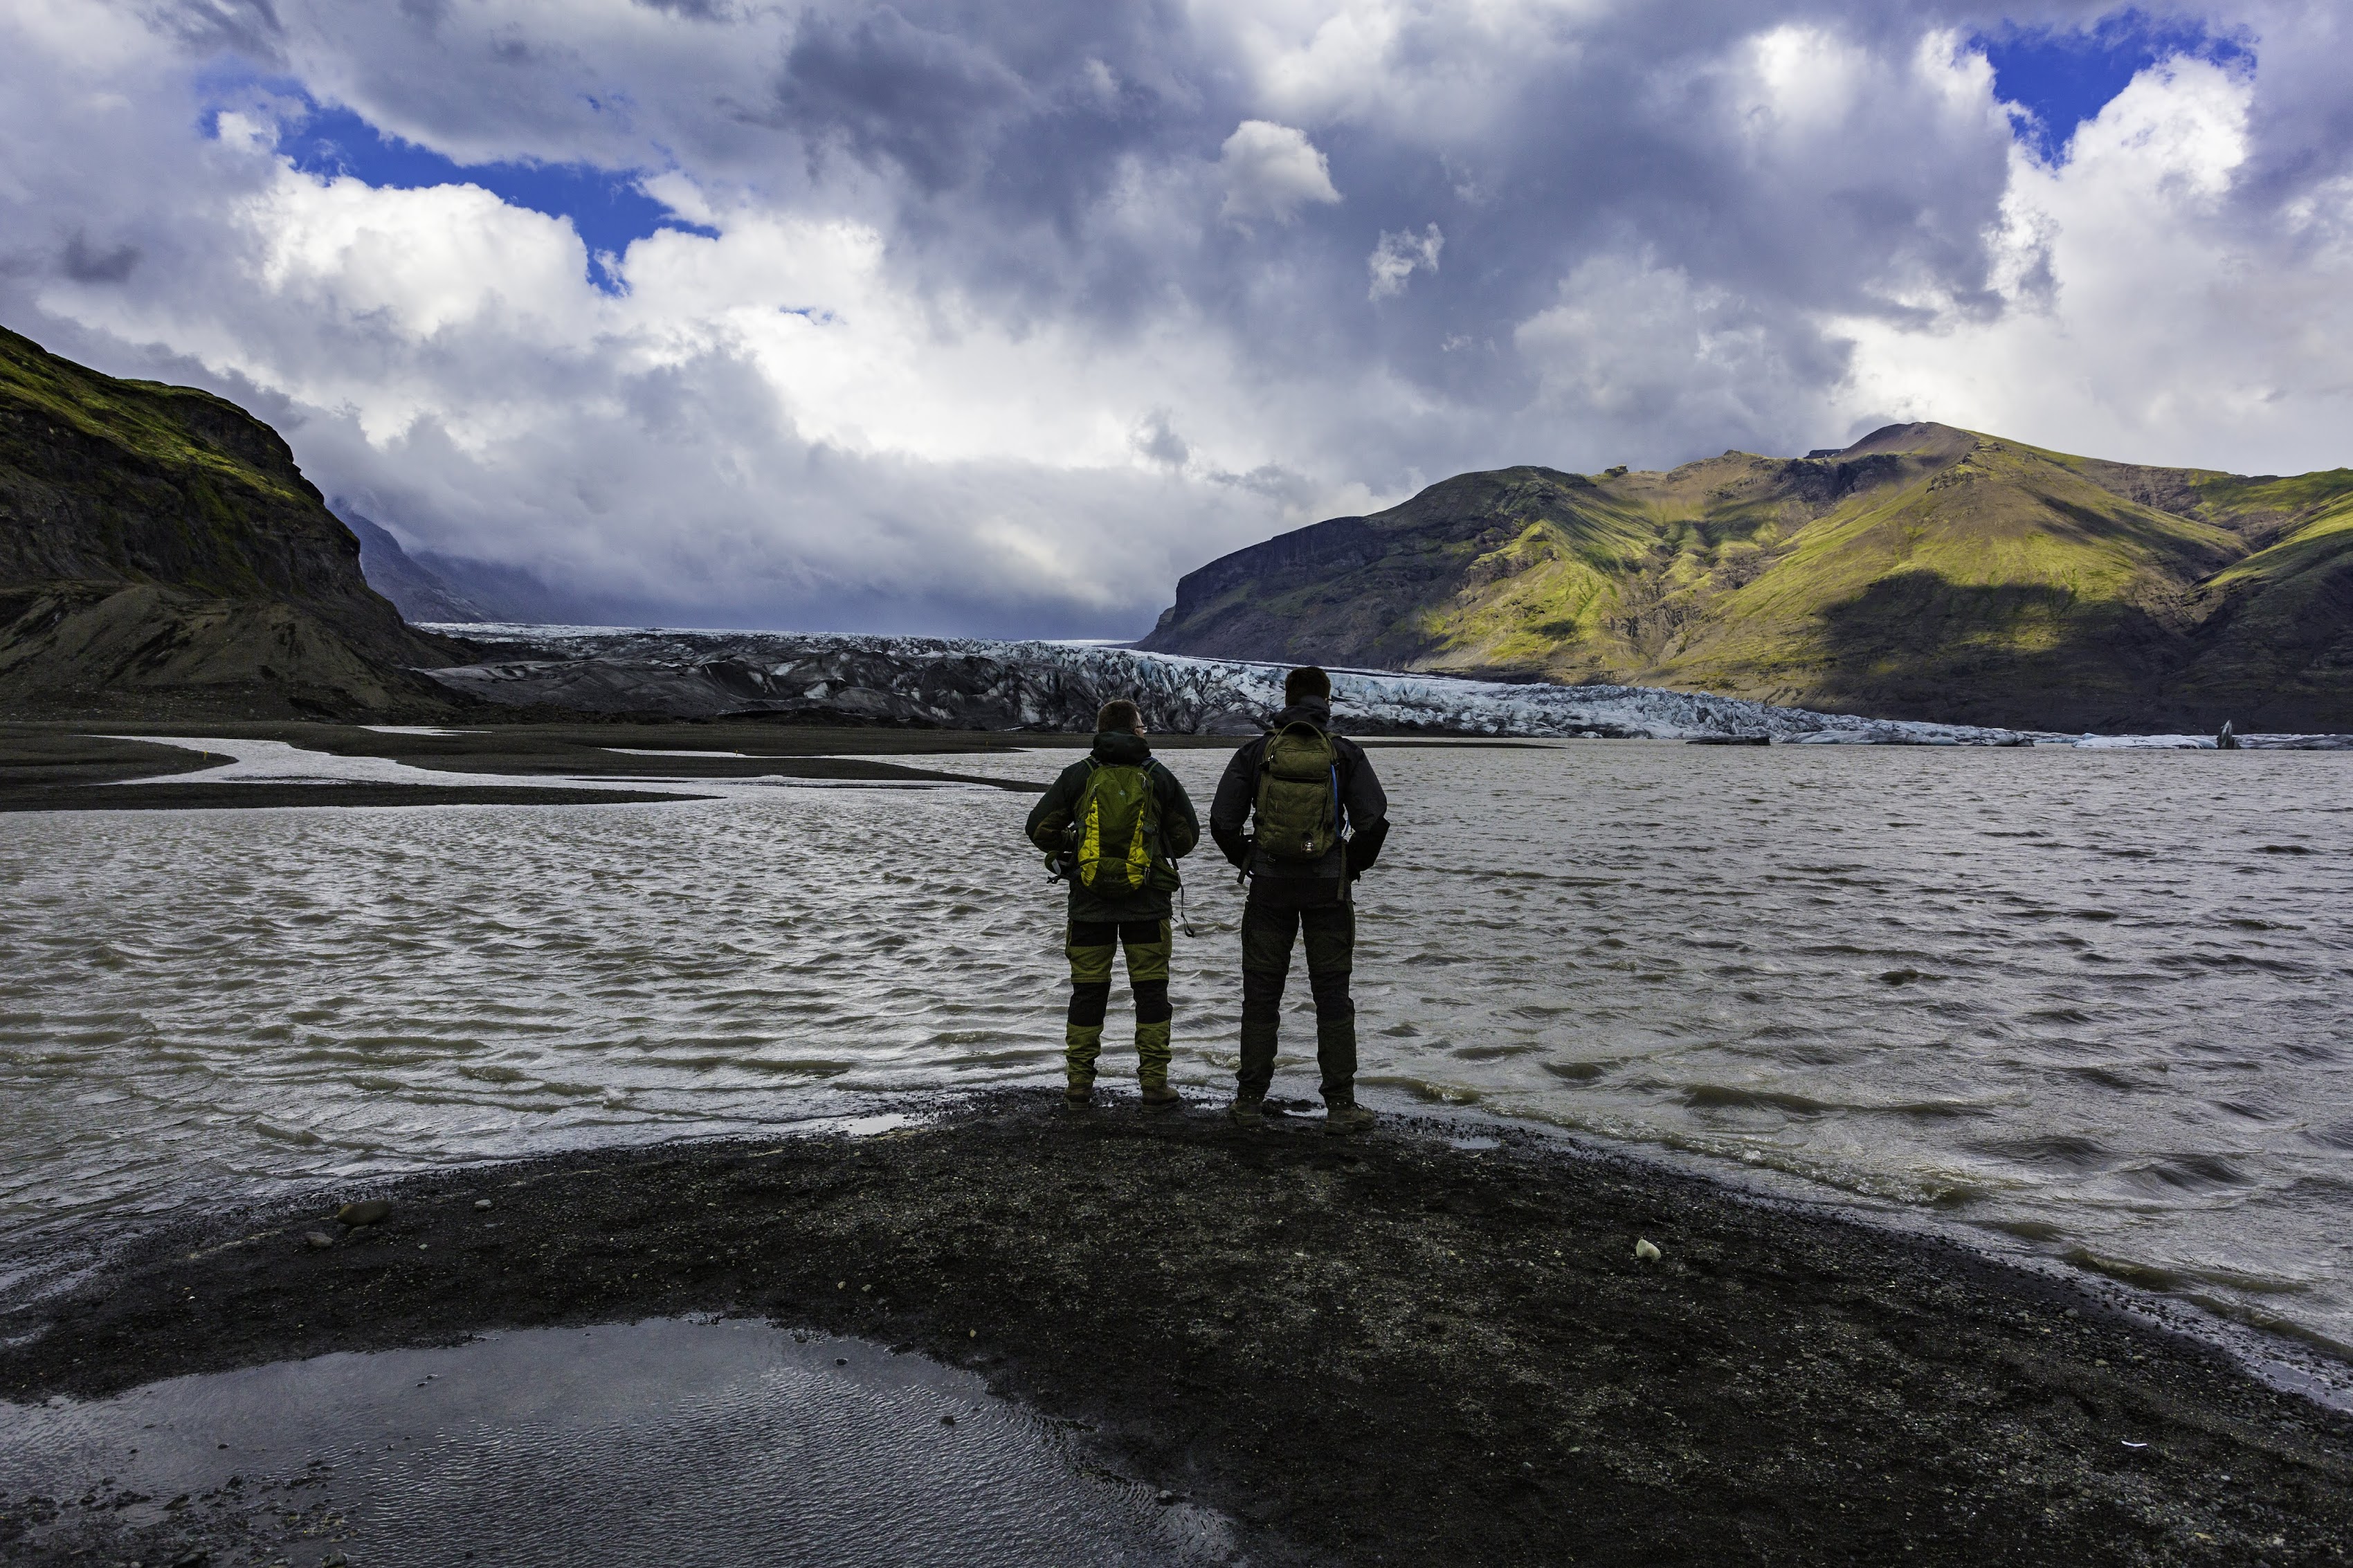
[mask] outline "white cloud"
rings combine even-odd
[[[1366,260],[1370,278],[1367,298],[1377,301],[1403,292],[1414,270],[1424,270],[1435,274],[1439,269],[1439,258],[1445,240],[1437,224],[1429,223],[1422,234],[1382,232],[1377,246]]]
[[[1221,148],[1219,166],[1225,191],[1222,216],[1240,221],[1264,216],[1288,222],[1303,204],[1337,204],[1343,199],[1330,179],[1327,160],[1300,130],[1261,120],[1246,120],[1227,138]]]
[[[1637,442],[1645,428],[1704,426],[1724,431],[1726,444],[1774,445],[1772,438],[1823,412],[1823,400],[1809,389],[1807,367],[1791,362],[1767,321],[1747,301],[1722,289],[1695,284],[1683,271],[1644,255],[1605,255],[1586,261],[1559,284],[1559,302],[1519,325],[1514,344],[1538,376],[1543,405]]]
[[[1942,418],[2098,455],[2284,471],[2342,463],[2353,360],[2353,159],[2333,70],[2342,26],[2321,0],[2228,0],[2213,25],[2250,26],[2262,64],[2252,77],[2187,61],[2143,75],[2047,169],[2018,152],[1966,16],[1939,0],[1760,0],[1753,7],[1635,7],[1595,0],[1217,0],[1143,14],[1067,0],[661,7],[619,0],[353,6],[342,0],[22,0],[0,10],[0,321],[106,370],[211,384],[279,423],[320,485],[434,547],[531,566],[566,587],[662,619],[1086,634],[1140,631],[1190,566],[1281,529],[1395,500],[1426,479],[1501,463],[1669,463],[1733,447],[1802,451],[1883,412]],[[277,153],[307,110],[302,92],[463,163],[536,161],[622,172],[703,232],[644,235],[617,262],[623,290],[598,292],[573,224],[491,194],[494,179],[319,179]]]
[[[2074,136],[2069,157],[2055,169],[2017,153],[2001,232],[2010,308],[1991,318],[1948,317],[1915,331],[1865,320],[1843,323],[1856,342],[1855,403],[1999,431],[2064,449],[2147,462],[2289,471],[2347,461],[2344,433],[2353,427],[2353,183],[2341,178],[2314,185],[2266,221],[2237,200],[2246,165],[2255,84],[2210,64],[2181,59],[2147,71]]]

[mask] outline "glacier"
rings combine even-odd
[[[1040,641],[496,624],[428,626],[498,656],[472,665],[420,671],[455,692],[513,708],[670,717],[769,716],[814,723],[871,723],[1069,732],[1090,730],[1099,705],[1116,696],[1136,700],[1150,730],[1177,733],[1253,735],[1281,705],[1283,665],[1138,652],[1123,647]],[[1722,740],[1743,738],[1810,744],[2014,745],[2076,740],[2041,732],[1831,714],[1712,695],[1640,687],[1519,684],[1398,672],[1333,669],[1335,719],[1351,733]]]

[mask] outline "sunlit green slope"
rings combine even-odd
[[[1171,651],[1672,686],[1846,710],[2062,728],[2206,726],[2353,728],[2353,472],[2269,480],[2083,459],[1944,426],[1890,426],[1838,453],[1790,460],[1733,453],[1662,473],[1567,474],[1535,468],[1459,476],[1373,518],[1335,520],[1230,555],[1191,574],[1145,647]]]

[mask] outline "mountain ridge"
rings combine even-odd
[[[1138,647],[1147,651],[1342,664],[1506,679],[1660,686],[1842,712],[2042,729],[2248,728],[2353,729],[2353,469],[2281,478],[2089,459],[1940,424],[1887,426],[1837,451],[1786,459],[1735,451],[1666,470],[1573,474],[1533,465],[1454,476],[1378,514],[1327,520],[1209,562],[1181,580],[1174,605]]]
[[[449,711],[448,695],[411,671],[463,658],[460,646],[416,631],[364,580],[356,538],[329,511],[277,431],[228,401],[197,389],[113,378],[49,353],[29,339],[0,327],[0,706],[25,714],[201,710],[250,716]]]

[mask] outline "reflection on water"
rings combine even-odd
[[[2002,1239],[2341,1345],[2353,1344],[2353,1245],[2340,1221],[2353,1182],[2350,758],[2334,753],[1695,748],[1609,742],[1516,751],[1435,748],[1381,752],[1398,828],[1364,897],[1358,980],[1368,1080],[1391,1093],[1461,1103],[1786,1173],[1870,1201],[1927,1206]],[[1027,798],[985,791],[866,793],[770,789],[691,805],[19,816],[0,819],[0,1081],[11,1123],[0,1157],[0,1227],[18,1239],[88,1216],[171,1205],[194,1192],[403,1168],[563,1143],[653,1138],[849,1113],[879,1091],[1052,1079],[1060,1058],[1059,895],[1018,836]],[[1236,892],[1216,865],[1198,868],[1176,973],[1180,1079],[1208,1099],[1232,1068]],[[958,760],[963,771],[1048,776],[1068,752]],[[1278,1092],[1313,1093],[1308,1030],[1298,1021]],[[1204,802],[1223,754],[1180,750],[1167,759]]]
[[[348,1354],[171,1380],[92,1404],[0,1405],[0,1498],[90,1496],[109,1524],[132,1530],[168,1523],[205,1544],[265,1542],[302,1562],[337,1552],[381,1568],[474,1560],[506,1564],[1170,1564],[1228,1559],[1231,1535],[1219,1517],[1188,1502],[1163,1506],[1149,1487],[1113,1478],[1068,1448],[1060,1430],[987,1394],[979,1376],[854,1341],[787,1333],[760,1322],[658,1321],[628,1325],[514,1331],[449,1349]]]

